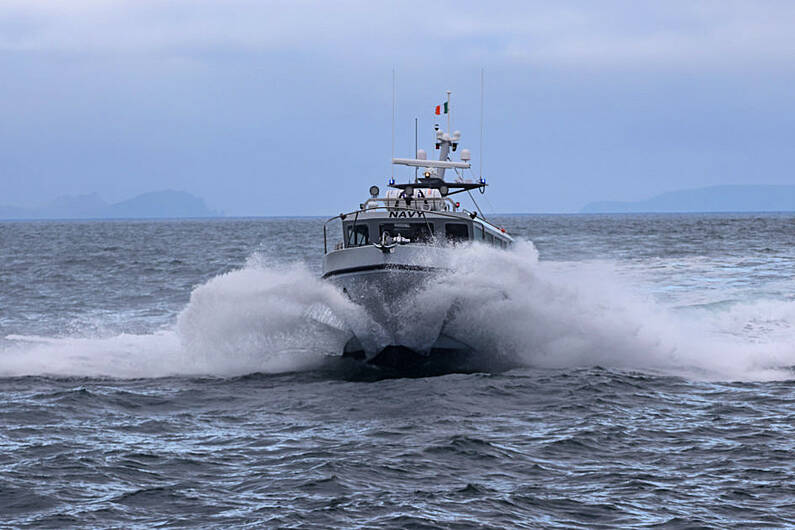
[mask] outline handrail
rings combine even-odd
[[[429,213],[446,217],[459,219],[461,216],[452,215],[453,212],[443,211],[425,210],[421,209],[396,206],[376,206],[352,211],[339,214],[325,221],[324,226],[330,222],[338,218],[343,218],[353,214],[377,210],[392,210],[411,211],[424,214]],[[468,216],[472,213],[467,210],[463,209],[455,213],[464,213]],[[481,221],[490,225],[490,226],[494,226],[487,222],[481,218]]]
[[[365,212],[379,210],[390,211],[388,210],[412,211],[424,214],[428,213],[461,220],[461,215],[454,215],[452,213],[465,214],[474,222],[476,218],[483,224],[494,229],[497,232],[501,232],[501,235],[506,237],[511,241],[514,239],[506,233],[500,228],[492,224],[481,217],[472,217],[472,213],[465,209],[457,212],[436,211],[396,206],[376,206],[369,208],[361,208],[361,209],[339,214],[326,220],[323,225],[324,247],[324,254],[328,254],[327,247],[327,233],[326,228],[329,223],[337,219],[343,220],[349,215],[356,214],[358,219],[358,214]],[[343,233],[343,240],[345,236]]]
[[[448,197],[423,197],[411,199],[414,201],[424,200],[427,201],[441,201],[449,203],[451,210],[441,210],[444,211],[456,211],[456,202]],[[368,203],[372,202],[376,203],[380,202],[393,201],[400,201],[400,198],[387,198],[383,197],[373,198],[372,197],[367,199],[364,203],[365,207]],[[434,210],[423,210],[426,211],[436,211]]]

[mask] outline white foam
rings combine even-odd
[[[536,249],[529,243],[519,243],[511,252],[477,245],[455,254],[452,272],[418,293],[405,320],[416,324],[424,314],[438,316],[453,304],[456,310],[445,331],[488,355],[507,356],[533,366],[562,368],[598,365],[714,379],[753,379],[792,378],[790,367],[795,366],[795,300],[750,300],[721,308],[709,307],[676,311],[644,294],[610,263],[566,263],[538,262]],[[172,328],[145,335],[124,334],[112,337],[44,337],[9,335],[0,350],[0,377],[37,374],[122,377],[151,377],[175,375],[240,375],[255,372],[279,372],[314,368],[327,354],[338,354],[350,336],[349,323],[367,324],[367,315],[330,284],[320,280],[303,265],[273,265],[256,255],[241,269],[217,277],[196,288]]]
[[[532,365],[558,368],[597,365],[721,379],[792,378],[790,367],[795,366],[795,302],[779,300],[757,300],[734,305],[727,311],[702,310],[681,314],[662,306],[649,297],[631,292],[608,263],[583,264],[579,269],[536,261],[536,253],[530,244],[519,244],[514,252],[497,252],[481,247],[475,247],[458,255],[454,274],[449,274],[438,288],[459,299],[460,309],[450,329],[480,350],[516,356]],[[756,326],[750,334],[755,321],[763,321],[767,327]]]
[[[356,313],[357,309],[345,296],[330,284],[321,280],[302,265],[278,266],[254,258],[245,268],[215,278],[194,290],[189,304],[179,316],[177,326],[186,363],[194,364],[195,369],[223,375],[257,372],[277,372],[313,367],[327,355],[340,353],[350,334],[343,326],[340,316]]]
[[[178,316],[176,324],[170,329],[147,335],[122,334],[114,337],[65,337],[61,338],[11,335],[5,337],[9,343],[0,350],[0,376],[47,375],[104,376],[126,378],[183,375],[208,375],[231,376],[259,372],[271,373],[306,369],[315,366],[329,353],[339,353],[351,334],[341,326],[339,316],[357,312],[357,308],[333,286],[320,280],[303,265],[273,266],[255,255],[244,268],[221,275],[194,289],[189,304]]]
[[[67,376],[104,376],[124,378],[155,377],[180,372],[176,355],[180,349],[178,336],[172,331],[161,331],[147,335],[122,334],[109,338],[79,337],[49,338],[45,337],[12,335],[5,337],[11,343],[0,349],[0,376],[48,375]]]

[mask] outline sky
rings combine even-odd
[[[395,157],[413,157],[415,117],[419,119],[420,145],[432,154],[434,107],[452,90],[453,128],[462,130],[462,146],[471,149],[476,176],[480,167],[490,185],[482,205],[487,212],[573,212],[596,200],[640,200],[666,191],[723,184],[795,184],[795,2],[767,0],[665,1],[436,1],[432,2],[195,0],[0,0],[0,205],[37,206],[62,195],[97,193],[111,203],[153,190],[187,190],[228,215],[331,215],[357,207],[373,183],[384,188],[392,170],[392,76],[395,71],[396,100]],[[480,69],[484,72],[484,143],[480,146]],[[408,180],[412,169],[394,168],[397,180]]]

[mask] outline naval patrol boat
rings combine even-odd
[[[507,249],[514,241],[506,230],[487,221],[477,206],[471,191],[485,192],[487,182],[481,177],[466,178],[465,170],[471,170],[471,152],[467,149],[458,149],[461,137],[460,131],[449,132],[449,117],[447,133],[435,125],[435,150],[439,151],[438,160],[429,160],[424,149],[416,149],[415,158],[392,158],[392,165],[416,168],[406,183],[398,183],[393,176],[384,195],[376,185],[369,188],[369,196],[357,209],[328,219],[323,227],[324,249],[322,277],[336,285],[367,314],[366,322],[348,322],[352,335],[340,354],[372,364],[394,368],[415,367],[436,358],[471,352],[471,347],[447,327],[455,312],[455,300],[443,302],[423,300],[421,294],[443,275],[455,273],[450,268],[452,253],[459,252],[463,246],[479,243]],[[453,196],[468,193],[475,206],[473,212],[463,208]],[[330,228],[341,226],[341,239],[330,235]],[[455,152],[460,153],[460,161],[452,160]]]

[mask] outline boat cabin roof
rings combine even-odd
[[[324,226],[324,249],[328,252],[326,240],[326,226],[337,218],[342,222],[343,242],[337,245],[337,249],[368,245],[379,242],[386,232],[388,237],[396,237],[403,244],[428,244],[434,241],[444,243],[458,243],[466,241],[481,242],[501,247],[511,246],[513,238],[506,233],[505,229],[494,225],[477,214],[460,208],[460,204],[442,196],[437,189],[422,190],[417,188],[414,193],[414,198],[408,201],[400,195],[400,190],[387,190],[385,197],[372,197],[360,205],[360,210],[338,215],[328,220]]]

